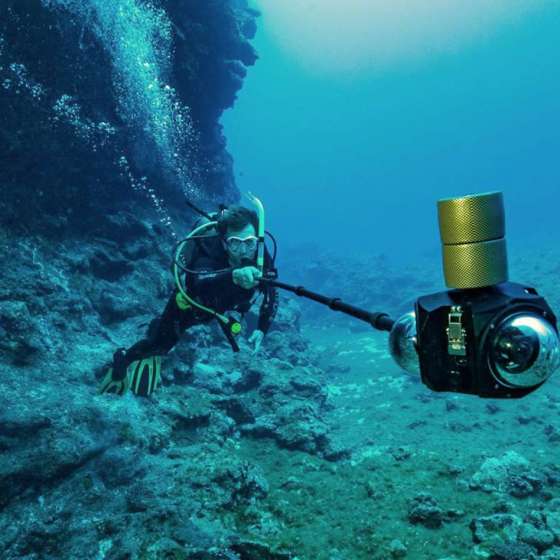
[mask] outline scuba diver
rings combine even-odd
[[[223,313],[229,310],[248,311],[259,291],[264,294],[257,327],[248,339],[257,351],[276,313],[278,304],[277,287],[367,323],[377,330],[389,332],[389,349],[394,360],[405,370],[414,375],[433,391],[472,394],[485,398],[521,398],[538,389],[560,365],[560,342],[556,316],[545,300],[533,287],[508,281],[503,200],[501,191],[438,200],[438,212],[445,278],[448,290],[417,298],[413,310],[394,320],[386,313],[372,311],[278,280],[275,267],[277,248],[275,239],[264,227],[264,208],[259,199],[247,193],[258,213],[239,206],[221,207],[217,215],[206,214],[187,201],[188,205],[204,217],[176,248],[173,269],[176,288],[161,317],[150,322],[147,336],[127,350],[121,348],[115,352],[112,365],[101,384],[99,391],[123,394],[130,388],[136,395],[149,396],[161,382],[161,355],[170,351],[188,327],[217,319],[234,352],[239,350],[235,337],[241,330],[241,324]],[[272,257],[266,249],[265,234],[275,243]]]
[[[276,314],[278,305],[278,295],[274,286],[259,282],[263,275],[275,274],[274,264],[275,254],[272,258],[264,244],[264,211],[259,200],[253,197],[253,202],[260,208],[259,215],[254,211],[242,206],[220,207],[218,214],[206,215],[195,224],[195,228],[176,250],[174,265],[176,286],[161,316],[152,320],[149,325],[146,336],[128,349],[120,348],[113,354],[113,361],[99,388],[99,393],[112,393],[122,395],[130,389],[138,396],[150,396],[161,382],[161,356],[168,353],[178,342],[183,332],[190,327],[217,320],[235,352],[240,350],[234,337],[242,330],[240,323],[225,315],[226,310],[246,314],[260,294],[264,294],[256,326],[248,340],[256,353]],[[205,235],[195,235],[202,231]]]

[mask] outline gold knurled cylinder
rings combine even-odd
[[[503,196],[501,192],[492,192],[438,201],[438,213],[443,256],[443,266],[446,285],[450,288],[464,289],[477,288],[494,285],[508,280],[508,273]]]
[[[505,238],[497,240],[470,244],[450,245],[443,245],[443,253],[444,273],[446,285],[450,288],[464,289],[477,288],[494,285],[506,281],[508,277],[507,255]]]
[[[477,195],[470,195],[457,198],[438,200],[438,212],[441,242],[446,244],[474,243],[480,241],[486,241],[505,237],[505,217],[503,201],[503,196],[501,192],[490,192]]]

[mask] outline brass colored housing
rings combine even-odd
[[[448,288],[467,289],[494,285],[508,280],[507,253],[505,239],[505,219],[502,192],[491,192],[482,194],[442,200],[438,201],[438,213],[441,239],[443,244],[442,250],[445,281]]]

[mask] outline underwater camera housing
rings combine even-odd
[[[558,339],[554,314],[543,298],[532,288],[512,283],[504,283],[489,288],[472,291],[457,290],[435,294],[419,298],[415,307],[417,322],[417,348],[422,382],[434,391],[451,391],[495,398],[511,398],[522,397],[535,390],[545,382],[558,364]]]
[[[445,280],[450,290],[417,298],[414,310],[394,321],[387,313],[369,311],[349,304],[338,298],[330,297],[279,281],[275,278],[263,278],[261,282],[289,291],[365,322],[377,330],[389,331],[389,351],[400,367],[412,374],[420,375],[422,382],[434,391],[473,394],[486,398],[520,398],[539,388],[560,365],[560,342],[555,315],[544,299],[531,287],[508,281],[503,200],[501,192],[493,192],[438,201],[438,208]]]
[[[443,200],[438,203],[441,238],[443,243],[443,261],[446,284],[451,290],[421,297],[416,301],[415,311],[402,316],[393,326],[390,336],[391,355],[403,369],[420,375],[423,383],[434,391],[447,391],[473,394],[487,398],[520,398],[540,387],[560,364],[560,343],[555,315],[544,299],[532,287],[508,282],[503,203],[501,192]]]

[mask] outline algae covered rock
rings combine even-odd
[[[15,300],[7,301],[0,301],[0,349],[5,355],[10,357],[10,359],[14,365],[27,365],[33,362],[34,358],[45,348],[44,342],[26,302]]]
[[[560,546],[556,546],[544,552],[540,557],[540,560],[560,560]]]
[[[554,544],[555,538],[554,534],[544,526],[538,527],[530,523],[524,523],[521,528],[519,536],[519,540],[535,548],[540,551],[547,549]]]
[[[560,511],[547,511],[546,516],[546,525],[555,537],[556,541],[560,544]]]
[[[538,560],[538,557],[536,549],[524,543],[513,542],[511,543],[500,543],[490,547],[490,551],[483,555],[489,557],[493,560]],[[476,549],[480,552],[482,550]]]
[[[538,511],[533,511],[523,519],[516,515],[510,514],[497,514],[490,516],[477,518],[472,520],[470,526],[474,542],[479,544],[479,549],[491,552],[491,558],[504,559],[519,559],[540,558],[539,554],[552,547],[555,542],[555,535],[548,525],[548,514]]]
[[[434,498],[425,494],[420,494],[413,499],[409,507],[408,516],[408,520],[413,524],[421,524],[428,528],[434,529],[442,527],[444,518],[443,511]]]
[[[395,559],[406,558],[408,551],[405,545],[401,541],[397,539],[393,539],[389,545],[389,551],[392,558]]]
[[[471,520],[470,527],[474,542],[488,544],[515,542],[518,538],[519,533],[523,524],[522,519],[517,516],[509,514],[496,514],[491,516],[481,517]]]
[[[542,477],[531,467],[529,461],[514,451],[509,451],[500,458],[490,458],[485,461],[480,468],[472,477],[469,484],[471,489],[484,491],[489,493],[493,492],[506,493],[519,498],[526,497],[538,493],[543,485]]]

